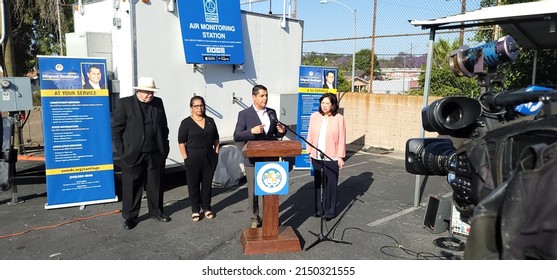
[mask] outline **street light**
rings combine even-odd
[[[333,0],[320,0],[320,4],[336,3],[341,5],[345,7],[350,10],[353,14],[354,21],[353,32],[353,42],[352,63],[352,69],[351,88],[351,92],[354,92],[354,88],[355,70],[355,62],[356,42],[356,17],[357,19],[356,13],[356,9],[351,8],[345,4],[344,3]]]

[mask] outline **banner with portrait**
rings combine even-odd
[[[297,134],[307,139],[310,118],[311,114],[319,110],[319,100],[322,95],[326,93],[337,93],[337,87],[338,69],[333,67],[313,66],[300,66],[299,75],[299,85],[297,123],[296,129]],[[302,153],[295,158],[295,169],[310,169],[310,160],[307,145],[304,140],[298,139],[301,143],[302,147]]]
[[[114,174],[110,118],[109,93],[107,87],[106,58],[75,58],[56,56],[39,56],[38,61],[43,120],[47,197],[46,209],[76,206],[117,201],[115,193]]]

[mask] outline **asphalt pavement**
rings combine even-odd
[[[300,242],[301,251],[279,253],[245,254],[240,240],[242,231],[250,226],[245,179],[237,186],[213,189],[213,210],[216,214],[215,219],[192,222],[190,206],[184,174],[180,172],[165,176],[165,212],[173,221],[162,223],[147,217],[147,202],[143,200],[139,225],[132,230],[124,230],[122,226],[123,220],[120,213],[121,202],[45,210],[46,196],[46,186],[44,180],[38,179],[31,180],[29,174],[40,173],[42,161],[19,160],[17,164],[18,176],[25,177],[30,180],[18,180],[16,196],[13,189],[0,193],[0,259],[7,260],[289,260],[411,260],[422,259],[431,260],[462,259],[463,252],[453,246],[439,246],[438,241],[450,236],[448,229],[436,234],[424,226],[424,216],[430,195],[450,198],[451,190],[444,177],[429,177],[422,189],[418,208],[414,206],[416,176],[407,173],[404,168],[403,152],[392,152],[380,154],[357,148],[351,151],[341,172],[338,190],[338,216],[329,222],[313,217],[313,179],[307,170],[294,170],[290,172],[289,194],[280,196],[279,225],[293,228]]]

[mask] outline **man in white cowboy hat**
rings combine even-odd
[[[143,190],[146,189],[149,213],[152,218],[162,222],[167,222],[172,219],[163,214],[163,195],[164,191],[161,186],[162,176],[165,166],[165,161],[169,152],[169,142],[168,138],[169,132],[165,111],[162,100],[153,94],[158,90],[152,77],[140,77],[135,90],[135,94],[131,96],[122,98],[117,103],[112,115],[112,134],[114,145],[120,158],[120,165],[122,173],[122,215],[125,220],[123,227],[127,230],[132,229],[137,225]]]

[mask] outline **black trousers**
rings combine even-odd
[[[262,200],[262,196],[255,195],[255,166],[245,166],[246,177],[247,181],[248,195],[248,206],[251,212],[250,221],[257,221],[260,217],[260,206],[263,206]]]
[[[124,219],[133,219],[138,217],[140,211],[142,194],[145,188],[147,195],[148,208],[150,216],[157,216],[163,214],[163,197],[164,191],[162,187],[162,176],[165,166],[165,161],[162,155],[158,152],[152,153],[142,153],[137,162],[131,165],[123,161],[121,162],[122,176],[122,215]]]
[[[185,162],[188,191],[191,202],[191,207],[192,213],[200,213],[201,209],[205,211],[211,211],[212,185],[212,181],[214,176],[214,172],[218,161],[218,156],[212,148],[208,149],[187,148],[188,156],[184,162]]]
[[[315,211],[317,215],[322,215],[326,218],[332,218],[336,217],[336,204],[337,188],[339,173],[338,161],[324,161],[311,158],[314,171],[314,182],[315,204]]]

